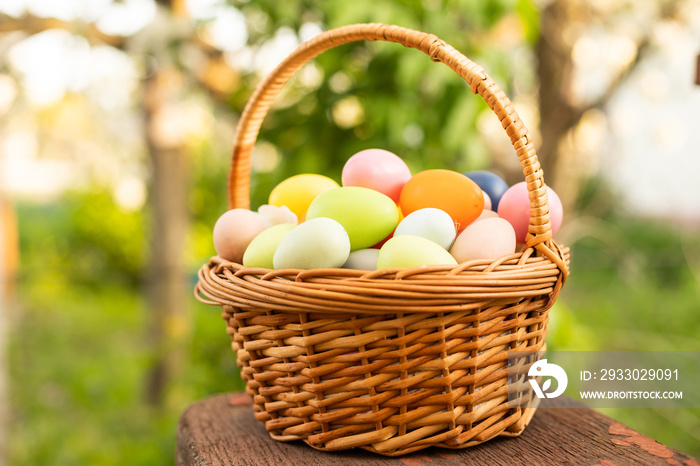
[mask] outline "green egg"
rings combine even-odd
[[[457,263],[453,256],[446,250],[436,243],[428,239],[421,237],[409,235],[391,237],[381,248],[377,260],[377,269],[388,268],[405,268],[416,267],[424,265],[456,265]]]
[[[335,220],[342,225],[347,232],[351,243],[351,251],[370,247],[378,243],[388,236],[396,228],[399,218],[399,211],[397,206],[391,198],[377,191],[368,188],[352,186],[336,188],[325,191],[318,195],[312,202],[307,212],[307,219],[326,217]]]
[[[273,257],[278,246],[282,240],[296,225],[291,223],[285,223],[272,226],[264,230],[255,237],[248,246],[243,256],[243,265],[247,267],[264,268],[273,269]]]

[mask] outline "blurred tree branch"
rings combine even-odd
[[[48,17],[40,17],[30,14],[26,14],[18,18],[13,18],[0,13],[0,34],[4,34],[14,32],[22,32],[28,35],[32,35],[52,29],[60,29],[65,30],[73,34],[82,36],[92,44],[105,44],[116,48],[123,49],[126,37],[106,34],[99,29],[94,23],[88,23],[77,21],[65,21],[60,19]]]
[[[574,98],[572,91],[575,68],[573,60],[573,49],[576,41],[581,35],[583,23],[594,21],[610,23],[608,19],[600,16],[589,3],[583,0],[551,0],[542,10],[540,16],[540,35],[535,48],[537,59],[537,73],[539,84],[540,129],[542,142],[538,150],[538,158],[547,176],[547,182],[555,188],[566,205],[571,205],[578,195],[579,187],[583,180],[577,167],[575,151],[567,146],[567,140],[572,130],[578,126],[586,112],[595,109],[603,109],[649,53],[651,46],[651,28],[647,28],[636,42],[634,57],[620,69],[600,94],[592,100],[584,101]],[[667,0],[660,6],[657,21],[676,19],[682,0]],[[612,24],[607,24],[607,28],[612,28]]]

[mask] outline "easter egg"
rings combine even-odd
[[[399,213],[396,204],[387,196],[377,191],[362,187],[341,187],[322,192],[310,205],[307,214],[307,220],[320,217],[325,217],[333,219],[340,223],[347,232],[350,239],[352,250],[368,248],[387,237],[396,227],[398,223]]]
[[[247,247],[252,240],[256,236],[266,228],[262,219],[258,214],[247,209],[239,209],[230,210],[224,213],[217,221],[213,230],[213,242],[218,256],[229,261],[240,263]]]
[[[360,270],[376,270],[377,259],[380,249],[368,248],[366,249],[361,249],[350,252],[349,256],[346,262],[343,266],[343,268]]]
[[[408,235],[395,236],[386,242],[379,251],[377,259],[377,269],[388,268],[405,268],[416,267],[426,265],[456,265],[457,263],[453,256],[447,251],[436,243],[426,238]]]
[[[282,240],[296,225],[295,223],[281,223],[270,227],[264,230],[253,239],[248,246],[243,256],[243,265],[249,267],[273,269],[273,256],[279,244]]]
[[[480,215],[475,222],[487,218],[498,217],[498,214],[492,210],[484,209],[484,210]]]
[[[380,192],[391,198],[394,202],[398,202],[401,190],[406,182],[411,178],[411,171],[401,158],[391,152],[380,149],[368,149],[356,153],[348,159],[343,168],[341,177],[343,186],[359,186],[369,188]]]
[[[530,204],[529,195],[526,182],[522,181],[512,186],[501,197],[498,209],[498,215],[510,222],[514,229],[516,234],[516,242],[525,244],[530,220]],[[560,200],[557,194],[549,187],[547,187],[547,194],[550,211],[550,217],[552,234],[556,233],[561,225],[563,217],[563,208]]]
[[[495,211],[497,210],[500,199],[508,188],[508,184],[499,176],[492,172],[480,170],[478,171],[472,171],[464,173],[464,174],[473,181],[490,197],[492,205],[491,209]]]
[[[261,217],[267,228],[279,224],[288,223],[297,224],[298,222],[297,216],[286,206],[281,206],[281,207],[264,204],[258,208],[258,213]]]
[[[350,251],[350,241],[347,233],[343,227],[334,219],[319,217],[307,221],[294,227],[280,242],[273,256],[273,263],[274,269],[289,269],[335,268],[341,266],[347,261]]]
[[[407,235],[420,236],[432,240],[446,250],[450,248],[456,236],[455,224],[449,214],[439,209],[433,208],[423,208],[415,211],[406,216],[399,224],[394,232],[394,236]]]
[[[420,172],[413,176],[404,186],[401,192],[399,205],[404,215],[408,216],[412,212],[424,208],[431,207],[440,209],[448,213],[453,220],[459,232],[481,215],[484,205],[484,197],[479,186],[467,177],[455,171],[440,169],[433,169]]]
[[[279,207],[284,206],[288,207],[297,217],[300,222],[305,219],[306,211],[313,200],[321,193],[330,189],[339,187],[338,183],[332,179],[319,174],[299,174],[286,179],[273,188],[268,199],[268,204]]]
[[[494,260],[511,253],[515,252],[516,242],[514,229],[507,220],[496,217],[476,221],[470,225],[458,235],[450,251],[453,257],[460,263],[471,260],[482,259]]]
[[[492,202],[490,197],[486,192],[482,190],[482,193],[484,197],[484,210],[492,210]]]

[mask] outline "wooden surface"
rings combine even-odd
[[[315,450],[302,442],[283,443],[272,440],[265,430],[263,424],[255,420],[248,395],[242,394],[222,394],[200,401],[190,406],[181,417],[177,434],[177,465],[247,465],[254,466],[337,465],[348,466],[359,465],[432,466],[468,464],[481,464],[510,466],[525,465],[585,465],[589,466],[664,465],[700,466],[697,460],[661,444],[567,397],[545,400],[548,407],[540,407],[531,423],[519,438],[499,438],[474,447],[458,450],[431,448],[401,457],[384,457],[361,450],[354,450],[328,453]]]

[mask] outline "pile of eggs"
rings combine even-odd
[[[342,171],[342,186],[330,178],[315,174],[301,174],[285,179],[271,191],[268,202],[255,212],[245,209],[232,209],[222,215],[215,224],[213,235],[215,248],[219,257],[254,268],[278,269],[347,268],[364,270],[416,267],[426,265],[452,265],[471,260],[494,260],[514,252],[526,239],[530,215],[530,201],[525,181],[509,186],[495,174],[485,171],[462,173],[440,169],[425,170],[413,175],[401,158],[383,149],[368,149],[357,153],[348,159]],[[562,220],[562,205],[557,195],[547,186],[553,234],[557,232]]]

